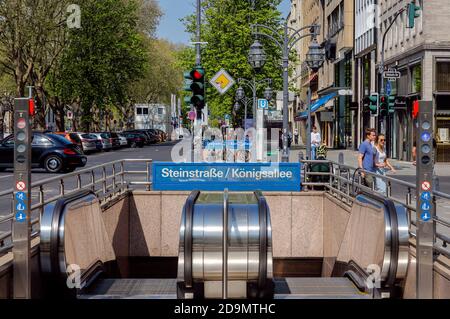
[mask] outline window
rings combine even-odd
[[[450,90],[450,61],[446,62],[437,62],[436,65],[436,91],[442,91],[449,92]]]
[[[164,113],[164,109],[162,108],[158,108],[158,115],[163,115]]]
[[[47,146],[52,145],[51,141],[47,138],[41,135],[34,135],[32,139],[32,146]]]
[[[4,145],[8,147],[10,147],[14,146],[14,138],[10,138],[4,142]]]
[[[138,107],[137,109],[136,107],[136,111],[137,115],[142,115],[142,108]]]
[[[149,113],[149,109],[147,108],[143,108],[143,113],[144,115],[148,115]]]
[[[411,93],[420,93],[422,89],[422,65],[420,64],[412,67],[411,72]]]

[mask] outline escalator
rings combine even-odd
[[[383,211],[385,228],[379,276],[374,276],[364,263],[340,253],[336,256],[331,274],[320,277],[274,277],[272,246],[272,229],[269,206],[263,194],[257,191],[250,193],[208,192],[193,191],[188,197],[182,212],[176,278],[132,278],[121,276],[117,269],[117,258],[103,223],[101,209],[95,194],[85,191],[62,199],[46,207],[41,222],[41,268],[46,280],[48,294],[52,296],[83,299],[152,299],[255,298],[296,299],[364,299],[401,297],[401,286],[408,263],[408,226],[405,209],[387,200],[367,195],[358,195],[356,201],[362,205]],[[224,266],[223,259],[228,261]]]

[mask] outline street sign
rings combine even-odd
[[[73,118],[73,112],[69,110],[68,112],[67,110],[67,119],[72,120]]]
[[[264,99],[258,99],[258,104],[257,102],[258,108],[259,109],[268,109],[269,105],[268,100]]]
[[[231,118],[229,114],[227,114],[224,116],[225,120],[229,120]]]
[[[430,190],[431,186],[430,182],[426,181],[424,181],[421,186],[422,190],[426,191]]]
[[[390,95],[392,91],[392,88],[391,83],[392,82],[388,81],[386,83],[385,91],[387,95]]]
[[[211,85],[215,87],[221,95],[225,93],[235,84],[235,80],[228,74],[228,72],[223,69],[221,69],[210,81]]]
[[[398,71],[393,69],[389,69],[389,70],[383,72],[383,77],[389,79],[394,79],[392,80],[399,79],[401,77],[401,73]]]

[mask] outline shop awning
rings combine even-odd
[[[311,105],[311,113],[317,112],[317,111],[329,101],[337,96],[337,92],[335,92],[330,94],[329,94],[320,98],[313,103]],[[294,120],[298,120],[305,119],[308,117],[308,113],[307,111],[303,111],[303,112],[298,113]]]

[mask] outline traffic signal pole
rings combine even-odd
[[[197,43],[195,44],[196,46],[196,65],[199,66],[201,65],[201,0],[197,0],[197,26],[196,31]]]

